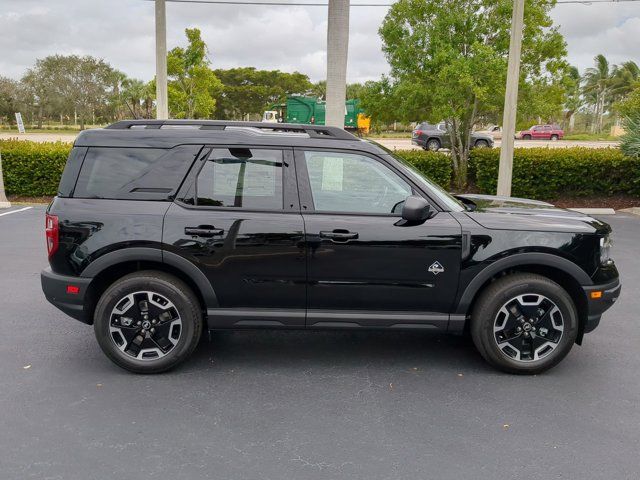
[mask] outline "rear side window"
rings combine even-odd
[[[183,145],[171,149],[91,147],[86,154],[75,189],[74,197],[83,198],[158,200],[166,200],[175,193],[201,148],[201,145]]]
[[[199,173],[195,186],[195,204],[201,206],[208,206],[279,210],[283,208],[283,152],[279,150],[247,148],[236,148],[222,149],[218,148],[213,150]]]
[[[73,193],[77,178],[83,162],[87,149],[86,147],[73,147],[67,160],[59,185],[57,195],[61,197],[70,197]]]

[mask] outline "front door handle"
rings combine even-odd
[[[209,225],[201,225],[197,227],[185,227],[184,231],[186,235],[204,237],[211,237],[221,235],[224,233],[224,229],[218,229],[213,226]]]
[[[332,231],[320,231],[320,237],[330,239],[335,242],[345,242],[352,239],[357,239],[359,235],[357,232],[351,232],[347,230],[340,229],[336,229]]]

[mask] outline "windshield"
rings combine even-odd
[[[394,154],[385,147],[375,142],[371,142],[388,152],[387,155],[401,163],[409,170],[414,181],[425,190],[432,193],[444,205],[451,211],[465,211],[463,204],[437,184],[431,180],[407,161]]]

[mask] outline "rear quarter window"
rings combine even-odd
[[[182,145],[171,149],[139,148],[89,147],[83,162],[73,196],[79,198],[124,199],[143,200],[166,200],[176,193],[181,183],[201,148],[201,145]]]
[[[67,160],[58,188],[57,196],[61,197],[70,197],[73,193],[81,166],[87,151],[87,147],[73,147]]]

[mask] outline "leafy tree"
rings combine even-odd
[[[453,147],[451,153],[457,187],[461,189],[466,182],[469,151],[469,135],[481,116],[502,109],[509,44],[512,2],[508,0],[399,0],[391,8],[379,30],[383,43],[383,50],[391,67],[391,77],[396,87],[405,94],[397,97],[405,118],[446,122]],[[549,13],[555,2],[527,0],[525,8],[525,23],[521,63],[521,84],[524,92],[536,97],[545,92],[543,86],[560,82],[565,66],[566,49],[564,39],[553,25]],[[523,86],[527,83],[535,85],[529,92]]]
[[[114,69],[107,63],[102,60],[89,56],[69,55],[71,56],[53,55],[36,61],[36,65],[28,71],[22,80],[32,101],[39,109],[39,124],[41,124],[45,109],[68,113],[71,110],[79,115],[81,128],[84,129],[86,120],[94,115],[95,111],[108,103],[113,87]]]
[[[177,118],[209,118],[215,110],[215,97],[222,89],[222,84],[213,71],[209,68],[210,62],[207,56],[207,47],[201,36],[200,29],[194,28],[185,30],[189,45],[185,48],[176,47],[169,52],[167,56],[168,94],[170,116]]]
[[[574,130],[576,112],[581,108],[584,102],[581,93],[581,77],[578,68],[574,66],[570,66],[564,79],[565,87],[565,100],[564,102],[566,110],[565,117],[568,122],[568,131],[570,132]]]
[[[312,85],[311,89],[310,94],[318,98],[322,99],[326,99],[326,82],[325,80],[321,80]]]
[[[306,93],[312,86],[307,76],[298,72],[290,73],[275,71],[257,70],[253,67],[243,67],[224,70],[214,70],[216,75],[221,81],[224,87],[217,97],[218,107],[218,113],[220,117],[234,119],[242,119],[247,115],[261,115],[264,110],[273,104],[283,102],[288,95]]]
[[[129,78],[125,78],[122,82],[119,94],[122,103],[128,115],[136,119],[143,118],[151,118],[152,112],[153,99],[155,94],[155,84],[145,83],[142,80]]]
[[[19,84],[14,80],[0,76],[0,120],[5,121],[9,123],[13,122],[14,115],[18,110],[17,106],[19,95]]]
[[[584,76],[584,93],[588,103],[593,106],[594,118],[591,129],[593,133],[598,133],[602,131],[604,113],[610,103],[613,73],[610,64],[604,55],[598,54],[594,59],[595,63],[595,67],[591,67],[586,70]]]
[[[621,150],[626,154],[640,159],[640,80],[634,84],[634,86],[632,90],[623,101],[619,102],[616,106],[616,110],[623,115],[623,119],[622,123],[626,133],[621,137]]]

